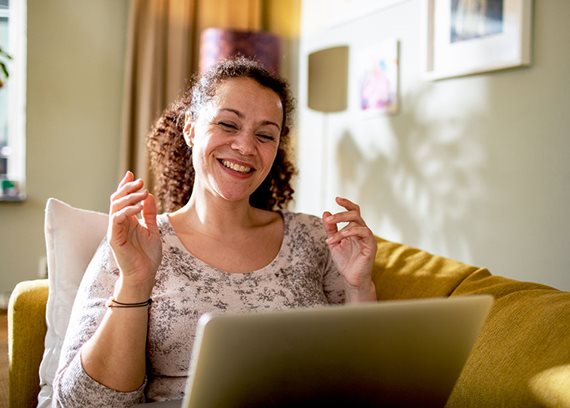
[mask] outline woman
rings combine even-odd
[[[376,249],[374,237],[361,218],[358,206],[346,199],[336,200],[346,210],[336,214],[325,212],[322,221],[316,217],[280,210],[291,198],[290,180],[293,170],[284,153],[293,103],[286,83],[249,59],[223,61],[205,74],[180,101],[192,100],[181,123],[176,123],[179,103],[163,115],[150,137],[151,158],[155,167],[160,205],[169,211],[159,215],[154,196],[144,189],[144,182],[128,171],[111,197],[108,234],[90,265],[80,287],[63,348],[55,384],[55,400],[58,406],[129,406],[144,400],[182,399],[197,320],[206,311],[244,311],[314,306],[335,303],[375,300],[375,289],[370,277]],[[348,223],[339,231],[337,223]]]

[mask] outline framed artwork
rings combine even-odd
[[[423,0],[424,33],[425,43],[425,74],[428,79],[437,79],[467,75],[527,65],[531,64],[531,42],[532,0]]]
[[[398,113],[399,107],[399,41],[395,39],[389,39],[373,46],[368,46],[357,53],[355,62],[356,78],[357,82],[356,87],[358,98],[358,110],[365,116],[380,114],[394,114]]]

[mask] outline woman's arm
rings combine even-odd
[[[145,304],[137,307],[116,307],[122,305],[117,303],[145,303],[149,298],[154,285],[154,278],[162,257],[162,245],[156,219],[156,206],[153,197],[143,190],[143,180],[134,180],[134,175],[128,172],[120,183],[116,192],[112,195],[107,238],[88,267],[77,294],[61,354],[60,362],[54,383],[54,406],[69,407],[130,406],[142,401],[146,374],[146,348],[149,306]],[[111,295],[115,301],[111,306],[107,306]]]
[[[81,350],[81,360],[86,373],[100,383],[115,390],[126,392],[138,389],[144,383],[146,363],[146,346],[148,322],[148,305],[142,305],[150,299],[156,273],[160,264],[162,253],[160,235],[156,221],[157,211],[154,199],[146,190],[142,190],[144,183],[139,179],[135,180],[132,172],[127,172],[115,193],[111,196],[110,217],[107,237],[121,275],[115,284],[113,298],[116,302],[110,302],[100,325],[95,333]],[[126,305],[139,305],[135,307],[123,307]],[[141,218],[136,217],[141,214]]]
[[[95,333],[84,346],[81,351],[81,362],[86,373],[93,379],[109,388],[123,392],[129,392],[137,390],[143,384],[146,374],[146,345],[148,321],[148,306],[126,308],[108,307],[101,323]],[[137,296],[132,292],[132,297],[125,295],[123,289],[118,289],[114,297],[122,302],[133,303],[128,300],[135,299],[149,298],[144,294]]]
[[[85,408],[103,406],[129,406],[143,401],[143,386],[133,392],[125,393],[106,387],[93,379],[84,369],[81,360],[81,350],[97,330],[104,318],[107,311],[106,303],[113,293],[114,287],[119,276],[119,271],[115,264],[112,252],[106,239],[100,246],[90,263],[84,275],[77,293],[63,345],[61,349],[59,365],[54,382],[54,391],[53,396],[54,406],[70,408],[77,407]]]

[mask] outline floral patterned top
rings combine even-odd
[[[283,211],[284,237],[278,254],[272,262],[261,269],[246,273],[228,273],[210,266],[192,255],[183,245],[175,233],[166,214],[158,215],[158,221],[163,247],[163,258],[157,274],[152,296],[153,302],[149,310],[148,374],[146,382],[135,392],[119,392],[108,388],[90,378],[82,368],[79,351],[82,346],[93,334],[99,325],[106,311],[105,303],[112,294],[119,273],[110,248],[104,239],[87,270],[78,291],[60,358],[59,366],[54,383],[54,405],[58,407],[129,406],[145,401],[182,399],[184,392],[197,323],[200,316],[206,312],[273,310],[344,303],[345,298],[343,280],[333,263],[325,241],[326,235],[320,219],[314,216]]]

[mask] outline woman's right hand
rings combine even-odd
[[[111,195],[109,224],[107,237],[120,271],[120,277],[115,289],[115,297],[119,300],[125,302],[134,302],[147,300],[150,296],[154,283],[155,276],[162,258],[162,245],[156,219],[157,215],[157,209],[155,199],[148,191],[143,189],[144,183],[142,179],[135,179],[134,174],[128,171],[119,184],[116,191]],[[142,217],[137,217],[140,213]]]

